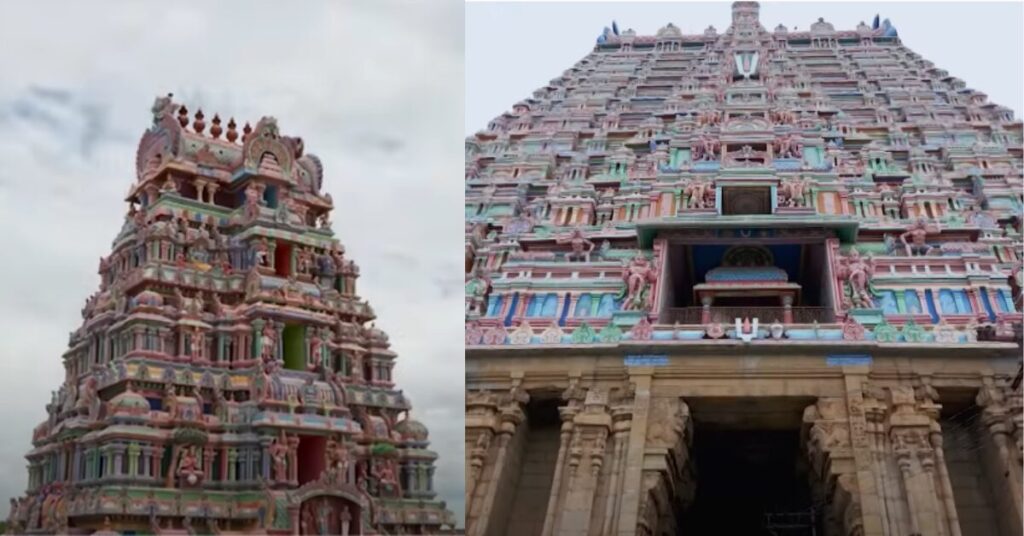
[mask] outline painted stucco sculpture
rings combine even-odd
[[[82,326],[73,332],[63,358],[67,377],[47,408],[50,417],[33,431],[27,495],[13,501],[9,525],[16,533],[142,533],[361,534],[440,533],[455,522],[433,491],[435,453],[428,449],[427,428],[410,416],[411,405],[391,379],[396,357],[384,332],[373,326],[374,310],[355,293],[359,270],[332,234],[328,216],[334,204],[322,189],[323,166],[299,138],[281,136],[275,119],[267,117],[239,131],[233,118],[223,128],[218,114],[208,129],[201,110],[192,116],[169,96],[155,100],[152,125],[141,138],[136,159],[136,180],[128,194],[129,212],[109,254],[100,259],[100,290],[85,301]]]

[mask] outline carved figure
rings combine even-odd
[[[466,284],[465,291],[467,302],[466,310],[467,314],[475,313],[481,315],[486,313],[487,302],[491,289],[491,281],[482,267],[478,267],[474,270],[472,278]]]
[[[596,245],[585,237],[581,229],[577,227],[568,238],[559,239],[558,244],[569,243],[573,252],[566,257],[569,261],[576,260],[590,262],[590,255]]]
[[[273,475],[274,481],[281,483],[288,483],[287,466],[288,445],[287,446],[284,432],[282,430],[280,439],[275,438],[270,446],[269,451],[273,464],[274,473]]]
[[[808,185],[809,180],[805,178],[790,178],[781,182],[779,194],[783,205],[789,207],[802,207],[806,206],[806,200],[805,191]]]
[[[649,288],[656,280],[656,272],[642,252],[638,251],[636,256],[623,268],[623,279],[625,283],[623,307],[624,310],[649,310]]]
[[[870,281],[874,274],[875,266],[873,257],[870,255],[863,259],[855,248],[844,260],[839,271],[840,278],[849,283],[851,294],[851,306],[861,308],[868,308],[873,307],[874,303],[870,289]]]
[[[714,192],[709,182],[703,179],[695,178],[690,180],[684,188],[683,192],[686,200],[685,208],[709,208],[713,202]]]
[[[933,227],[929,226],[925,220],[922,218],[916,221],[908,230],[900,235],[900,240],[904,246],[908,256],[919,255],[927,255],[932,248],[926,243],[927,234],[937,231]]]
[[[199,484],[203,476],[203,472],[200,468],[195,446],[191,446],[184,450],[179,461],[176,473],[180,480],[183,486],[194,487]]]

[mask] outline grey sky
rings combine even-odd
[[[721,32],[731,23],[730,2],[596,3],[471,3],[466,5],[466,100],[465,133],[470,135],[563,72],[591,51],[602,29],[616,20],[621,31],[631,27],[642,35],[651,35],[670,21],[687,34],[699,33],[712,24]],[[805,31],[821,16],[840,30],[853,30],[860,21],[870,24],[876,13],[891,20],[905,45],[974,88],[986,93],[990,100],[1013,109],[1017,117],[1021,116],[1024,81],[1024,4],[1016,2],[761,2],[760,21],[769,31],[779,24]]]
[[[0,417],[4,439],[0,444],[0,504],[6,517],[7,497],[22,494],[27,480],[24,455],[30,448],[31,429],[45,418],[45,405],[64,377],[60,359],[85,299],[98,288],[98,258],[108,253],[127,207],[122,198],[133,181],[136,144],[150,122],[153,97],[171,92],[191,110],[201,107],[209,120],[215,112],[255,124],[262,114],[277,116],[283,134],[300,136],[325,165],[325,188],[335,199],[334,230],[362,270],[360,293],[373,305],[399,356],[396,379],[414,403],[413,415],[429,426],[433,448],[442,454],[436,478],[437,489],[460,519],[464,514],[462,220],[463,11],[461,1],[400,4],[310,1],[298,6],[275,1],[77,2],[32,2],[0,2],[0,230]]]

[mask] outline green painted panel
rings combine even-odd
[[[286,325],[282,335],[284,359],[284,368],[294,370],[303,370],[305,365],[305,326],[295,325]]]

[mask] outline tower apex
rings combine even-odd
[[[737,1],[732,4],[732,21],[734,24],[741,21],[750,22],[759,22],[759,3],[754,1]]]

